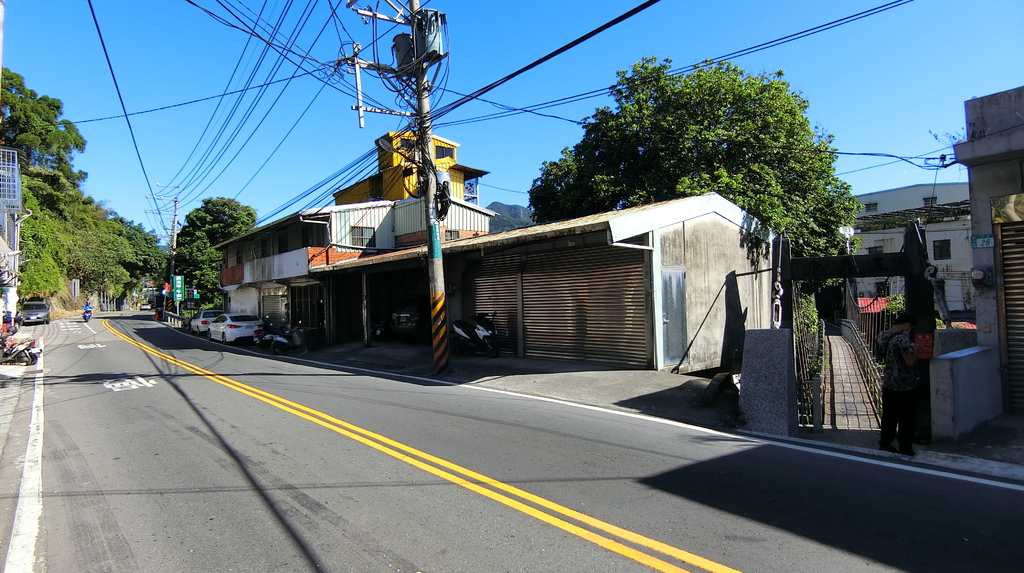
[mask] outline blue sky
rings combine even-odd
[[[275,215],[276,211],[369,151],[378,135],[404,127],[402,118],[367,113],[365,129],[359,129],[349,75],[333,76],[325,89],[322,72],[271,85],[258,101],[255,92],[130,116],[141,165],[125,118],[86,121],[121,115],[121,106],[86,0],[14,0],[6,3],[2,65],[24,76],[29,89],[64,101],[65,118],[75,122],[88,142],[85,152],[75,157],[75,167],[90,173],[84,191],[120,215],[162,233],[165,219],[150,211],[171,205],[146,196],[181,194],[182,216],[204,197],[234,197],[270,220],[308,205],[320,191]],[[931,134],[964,133],[964,101],[1024,85],[1024,3],[1019,0],[916,0],[824,32],[731,60],[749,73],[784,71],[786,80],[810,102],[809,120],[834,136],[840,152],[934,157],[953,152]],[[280,1],[223,0],[245,18],[263,8],[264,40],[276,26],[276,42],[309,57],[284,60],[273,50],[260,59],[263,42],[218,21],[186,0],[91,0],[126,109],[131,113],[171,106],[244,88],[249,77],[253,86],[303,73],[351,52],[351,41],[371,45],[376,30],[338,0],[305,4]],[[617,73],[644,57],[670,58],[678,68],[777,39],[889,3],[885,0],[664,1],[490,92],[483,98],[516,109],[605,88],[615,83]],[[435,109],[502,77],[639,5],[641,0],[598,3],[570,0],[557,3],[526,0],[508,3],[455,0],[433,0],[423,5],[447,14],[449,55],[432,98]],[[482,101],[467,104],[438,120],[437,134],[460,143],[459,163],[491,172],[481,180],[480,203],[529,204],[527,192],[545,160],[557,160],[561,149],[579,141],[583,130],[573,122],[612,102],[604,95],[543,110],[562,119],[527,114],[465,123],[501,110]],[[923,183],[968,181],[967,170],[956,165],[940,171],[920,169],[904,161],[868,156],[842,156],[836,170],[857,194]],[[395,96],[370,74],[362,75],[364,91],[382,106],[397,107]],[[382,61],[390,63],[391,25],[378,23]],[[193,0],[233,24],[239,22],[214,0]],[[242,106],[232,115],[226,111],[240,99]],[[381,13],[394,14],[384,1],[379,3]],[[328,17],[333,2],[338,18]]]

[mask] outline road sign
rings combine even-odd
[[[173,300],[180,302],[184,299],[184,284],[182,275],[172,275],[172,286]]]

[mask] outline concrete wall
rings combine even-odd
[[[743,429],[750,432],[774,435],[795,436],[797,432],[797,402],[792,330],[786,329],[749,330],[746,337],[740,385],[740,406],[745,422]]]
[[[747,248],[741,244],[741,230],[731,222],[711,214],[685,222],[683,244],[686,273],[686,311],[687,333],[690,345],[688,370],[692,371],[730,366],[734,356],[743,351],[746,330],[770,328],[771,281],[770,262],[765,258],[760,260],[760,268],[756,268],[749,260]]]
[[[1003,410],[1002,388],[997,349],[989,346],[976,346],[932,358],[930,366],[930,388],[932,435],[933,440],[955,441],[984,422],[1001,414]]]
[[[227,304],[224,310],[228,312],[247,313],[259,315],[259,299],[260,293],[259,289],[247,287],[241,287],[227,293]]]
[[[977,345],[977,331],[969,329],[937,329],[934,333],[934,355],[937,356],[950,353],[975,346]]]
[[[970,100],[965,103],[968,141],[955,145],[956,160],[969,167],[972,219],[971,234],[994,234],[991,200],[996,197],[1019,193],[1022,185],[1020,163],[1024,155],[1024,127],[1019,116],[1024,107],[1024,86],[995,94]],[[976,305],[979,345],[999,346],[1001,329],[996,286],[976,288]],[[995,269],[996,261],[994,248],[972,249],[973,266]],[[1002,357],[1004,365],[1007,357]]]

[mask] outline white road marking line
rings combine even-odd
[[[33,401],[28,440],[15,516],[5,565],[3,569],[4,573],[32,573],[36,560],[35,551],[39,535],[42,512],[42,472],[41,467],[42,459],[44,419],[43,410],[43,359],[41,355],[38,363],[40,368],[34,379]]]

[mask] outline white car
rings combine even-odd
[[[209,328],[210,322],[220,315],[224,314],[224,311],[220,310],[201,310],[191,320],[189,324],[189,332],[198,335],[208,332]]]
[[[248,314],[225,313],[218,316],[211,321],[207,332],[210,339],[226,343],[230,343],[240,339],[252,341],[254,332],[262,323],[258,316]]]

